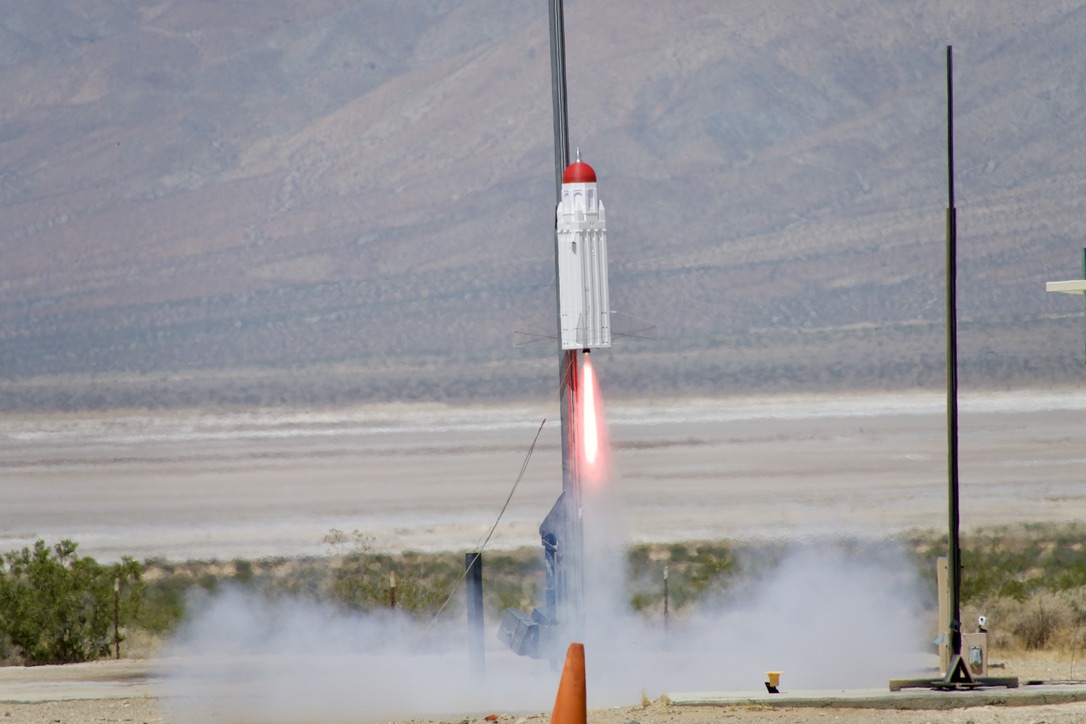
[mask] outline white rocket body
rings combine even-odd
[[[563,177],[561,202],[557,207],[556,229],[558,246],[559,306],[561,321],[561,345],[563,350],[606,348],[611,346],[610,308],[609,304],[605,210],[598,196],[595,172],[589,165],[582,162],[578,160],[567,168]]]

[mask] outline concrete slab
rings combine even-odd
[[[1086,701],[1086,681],[1068,683],[1047,683],[1023,685],[1017,688],[983,688],[966,691],[941,691],[925,689],[910,689],[894,692],[882,689],[803,691],[783,691],[777,694],[762,692],[704,692],[670,693],[666,695],[671,704],[677,706],[700,706],[733,707],[755,706],[777,708],[845,708],[935,710],[985,706],[1029,706]]]

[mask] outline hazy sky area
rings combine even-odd
[[[0,409],[11,411],[159,407],[326,405],[397,401],[537,400],[552,395],[557,379],[553,340],[515,347],[516,332],[553,335],[553,153],[546,4],[268,2],[242,5],[193,0],[111,6],[68,2],[12,6],[0,21],[0,90],[5,98],[0,140]],[[972,390],[1078,386],[1084,377],[1081,300],[1043,293],[1045,281],[1079,277],[1084,173],[1083,2],[1026,6],[1016,2],[704,3],[571,2],[566,10],[570,138],[597,170],[609,222],[611,298],[618,332],[651,328],[649,340],[621,337],[597,365],[611,395],[706,396],[804,391],[937,389],[943,384],[946,44],[954,44],[961,381]]]

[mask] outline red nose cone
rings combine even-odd
[[[563,175],[563,184],[576,183],[597,183],[596,175],[592,167],[582,161],[577,161],[567,167]]]

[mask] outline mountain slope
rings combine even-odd
[[[513,330],[553,330],[553,162],[546,8],[519,3],[437,2],[414,8],[395,2],[265,2],[226,6],[206,0],[166,0],[120,6],[69,2],[17,6],[0,20],[0,254],[0,408],[472,398],[546,395],[556,380],[553,343],[512,349]],[[1070,385],[1082,379],[1080,303],[1043,294],[1043,281],[1077,275],[1085,168],[1086,91],[1077,79],[1086,57],[1076,32],[1086,19],[1084,2],[1025,8],[1013,2],[731,3],[582,0],[566,5],[571,137],[598,171],[609,218],[612,302],[627,330],[655,322],[657,341],[620,340],[602,371],[615,394],[670,394],[941,385],[945,189],[945,45],[954,43],[962,378],[966,386]]]

